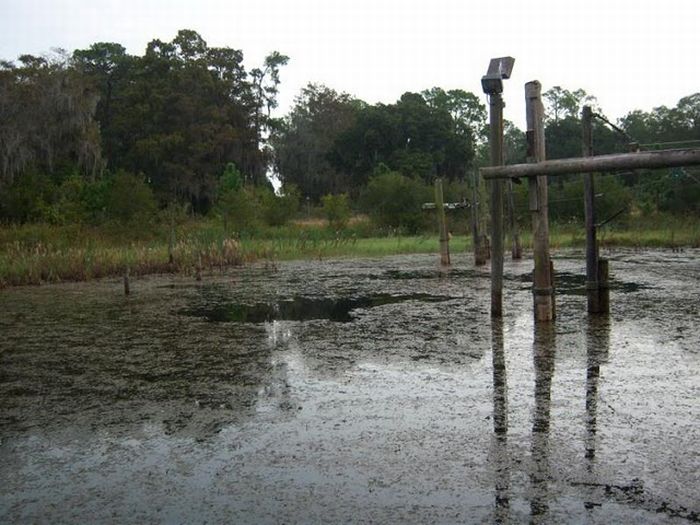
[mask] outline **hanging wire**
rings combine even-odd
[[[634,140],[622,129],[611,122],[604,116],[600,114],[596,113],[592,113],[592,116],[602,121],[612,128],[612,129],[620,134],[626,138],[631,144]]]

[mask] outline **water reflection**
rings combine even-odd
[[[510,490],[510,466],[507,442],[508,421],[507,390],[507,380],[503,338],[503,325],[501,319],[492,319],[491,331],[493,381],[493,415],[494,433],[495,503],[494,522],[499,523],[505,523],[509,522],[510,506],[509,494]]]
[[[536,323],[535,328],[533,346],[533,353],[535,377],[535,401],[532,432],[531,451],[530,488],[531,489],[530,508],[532,523],[539,523],[545,520],[549,509],[549,491],[548,482],[550,478],[549,449],[549,440],[552,378],[554,370],[555,346],[555,332],[553,323]]]
[[[585,457],[588,461],[587,468],[592,472],[596,451],[597,414],[598,392],[598,386],[600,374],[600,364],[607,360],[610,342],[610,322],[608,316],[588,316],[586,331],[587,366],[586,379],[586,400],[585,404],[586,418]]]
[[[203,294],[204,301],[201,305],[181,310],[182,314],[195,317],[201,317],[211,322],[262,323],[281,320],[296,321],[304,321],[322,319],[346,323],[354,320],[355,310],[371,308],[410,301],[416,301],[429,303],[447,301],[452,297],[415,293],[402,295],[384,294],[374,294],[356,297],[314,297],[298,296],[276,301],[261,302],[252,304],[233,302],[226,296],[218,297],[214,294]]]

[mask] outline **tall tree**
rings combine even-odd
[[[254,182],[261,182],[265,177],[267,168],[272,156],[267,144],[269,135],[274,123],[271,117],[271,111],[277,107],[278,87],[280,83],[280,78],[279,74],[280,68],[288,63],[289,57],[276,51],[271,53],[265,58],[263,67],[251,69],[253,109],[254,113],[253,122],[255,127],[256,149],[261,153],[254,167],[253,172]]]
[[[348,193],[353,189],[351,180],[346,172],[336,169],[328,159],[337,137],[355,124],[357,113],[364,104],[345,93],[339,93],[323,85],[307,84],[296,99],[294,107],[270,137],[275,156],[275,166],[281,181],[285,184],[294,184],[301,190],[302,194],[316,202],[324,195],[329,194]]]
[[[579,118],[583,105],[597,106],[596,97],[590,95],[584,90],[579,88],[573,91],[565,89],[560,86],[554,86],[543,93],[546,109],[545,116],[546,122],[557,122],[562,119],[569,117],[574,118]]]
[[[270,122],[269,111],[275,106],[279,79],[279,69],[288,59],[278,53],[272,53],[266,60],[264,67],[248,74],[243,65],[243,52],[229,48],[210,47],[197,32],[186,29],[179,31],[171,43],[156,39],[150,42],[143,56],[128,56],[119,44],[99,43],[73,54],[80,70],[100,89],[101,99],[97,114],[111,168],[144,173],[162,199],[178,198],[190,202],[198,212],[207,210],[215,194],[218,177],[229,162],[235,163],[249,182],[264,183],[268,157],[263,150],[265,131]]]
[[[337,137],[331,158],[336,169],[351,173],[355,187],[363,186],[380,163],[406,176],[417,177],[429,182],[438,176],[454,179],[462,178],[474,155],[473,144],[469,136],[465,136],[456,125],[448,108],[429,105],[422,95],[415,93],[406,93],[394,104],[389,105],[379,104],[363,108],[358,114],[355,124]]]
[[[4,61],[0,72],[0,185],[12,183],[13,179],[30,169],[50,175],[56,175],[59,169],[71,170],[75,167],[88,176],[94,176],[99,167],[100,157],[99,130],[94,120],[95,111],[98,98],[97,93],[90,89],[84,78],[73,69],[65,52],[59,50],[52,55],[45,57],[23,55],[19,57],[19,65]]]
[[[424,91],[422,95],[428,104],[434,108],[448,111],[452,118],[455,132],[463,136],[468,137],[475,143],[482,143],[486,141],[487,112],[485,106],[475,94],[459,89],[455,89],[446,91],[438,86]]]

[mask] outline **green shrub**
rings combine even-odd
[[[238,189],[227,189],[219,194],[215,208],[217,212],[223,221],[224,230],[231,233],[234,232],[241,234],[249,234],[255,231],[259,226],[261,219],[261,206],[254,188],[250,187],[243,187]]]
[[[322,204],[324,215],[333,229],[340,230],[346,227],[350,217],[351,213],[347,194],[332,195],[326,195],[322,197]]]
[[[283,226],[297,214],[299,208],[300,196],[299,190],[293,185],[284,187],[282,195],[277,195],[272,191],[266,188],[259,188],[258,190],[263,210],[263,214],[266,224],[270,226]]]
[[[46,210],[53,201],[56,188],[49,178],[39,173],[32,171],[28,171],[15,178],[12,184],[0,189],[0,218],[12,222],[21,223],[39,220],[45,216]]]
[[[152,190],[142,178],[127,172],[119,171],[114,177],[110,186],[106,201],[106,212],[108,218],[123,226],[149,225],[155,215],[157,207],[156,201]]]
[[[422,212],[422,204],[434,200],[432,188],[416,178],[406,177],[397,172],[387,171],[382,171],[371,178],[361,198],[363,208],[377,225],[384,227],[401,228],[410,233],[414,233],[426,225],[429,215]]]

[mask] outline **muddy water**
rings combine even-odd
[[[613,291],[610,319],[586,319],[582,254],[569,252],[557,256],[559,318],[553,328],[534,329],[528,278],[532,262],[506,263],[506,314],[502,322],[490,322],[488,269],[473,269],[467,256],[455,257],[455,271],[439,273],[434,256],[404,256],[375,260],[284,263],[275,268],[253,267],[205,277],[201,284],[170,276],[134,280],[130,298],[123,297],[118,280],[0,291],[0,523],[136,523],[495,522],[686,523],[700,520],[700,328],[700,251],[660,252],[610,254]]]

